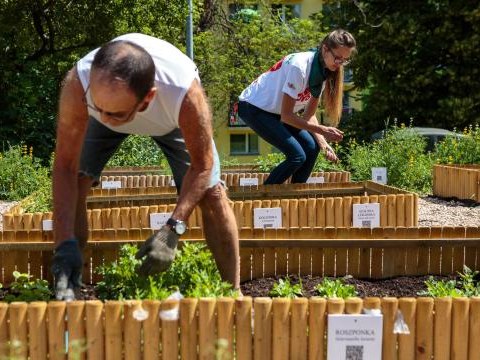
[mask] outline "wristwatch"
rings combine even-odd
[[[166,224],[170,226],[172,231],[174,231],[177,235],[181,236],[182,235],[186,232],[187,228],[187,226],[185,222],[180,220],[172,219],[174,218],[169,218],[166,223]]]

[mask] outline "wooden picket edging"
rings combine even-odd
[[[316,297],[291,299],[242,297],[238,298],[190,298],[178,300],[111,301],[35,302],[0,303],[0,358],[11,356],[16,359],[61,359],[70,358],[103,360],[138,359],[197,359],[214,360],[219,353],[225,354],[224,358],[242,360],[297,359],[323,360],[327,357],[328,314],[360,314],[363,309],[380,309],[383,315],[382,360],[413,359],[453,359],[480,360],[477,341],[480,335],[480,298],[371,298],[327,299]],[[394,334],[394,328],[396,315],[400,309],[410,334]],[[137,320],[139,312],[147,315],[146,320]]]
[[[102,176],[125,175],[136,175],[157,174],[161,174],[169,170],[159,166],[126,166],[122,167],[106,167],[102,172]],[[221,173],[236,172],[255,172],[259,165],[251,164],[239,164],[237,165],[221,166]]]
[[[472,200],[480,203],[480,165],[472,165],[434,165],[433,172],[433,195],[441,197],[453,197],[465,200]]]
[[[293,227],[352,227],[352,204],[369,203],[380,203],[380,227],[395,226],[413,227],[418,225],[418,195],[406,192],[393,194],[353,196],[317,197],[294,199],[275,199],[234,201],[230,203],[234,211],[238,227],[253,227],[253,214],[255,208],[273,208],[278,207],[282,209],[282,226],[286,228]],[[150,213],[167,213],[173,211],[175,204],[171,203],[167,205],[161,205],[103,208],[91,209],[87,210],[87,220],[91,229],[122,228],[150,228]],[[3,215],[3,226],[5,230],[40,230],[43,220],[52,218],[52,213],[16,214],[8,213]],[[189,227],[201,226],[202,222],[201,212],[198,206],[187,221]],[[277,192],[278,196],[285,196],[285,193]],[[299,189],[298,194],[304,194]],[[334,191],[340,191],[336,187]],[[265,195],[261,192],[259,196]],[[323,184],[314,184],[318,186]]]
[[[101,176],[100,181],[121,181],[121,188],[169,187],[172,184],[173,176],[169,175],[151,175],[119,175]],[[258,179],[259,185],[262,185],[264,181],[269,175],[269,173],[249,172],[230,172],[221,174],[221,179],[227,187],[234,186],[240,186],[240,178],[251,178]],[[336,172],[313,172],[310,177],[323,177],[325,183],[340,182],[350,182],[350,173],[345,171],[338,171]]]
[[[418,228],[320,228],[258,229],[244,228],[240,230],[241,281],[269,276],[294,274],[318,276],[343,276],[348,274],[360,278],[386,278],[405,275],[447,275],[462,271],[464,264],[473,270],[480,270],[480,227],[422,227]],[[48,271],[51,261],[53,246],[52,232],[30,231],[0,231],[0,282],[6,285],[13,280],[12,274],[14,270],[31,274],[38,278],[52,279]],[[117,259],[120,245],[127,243],[141,243],[154,233],[151,229],[109,229],[91,231],[85,254],[84,278],[87,283],[100,281],[100,277],[93,271],[98,265]],[[183,236],[184,241],[203,241],[205,237],[200,228],[192,228]]]

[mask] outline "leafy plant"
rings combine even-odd
[[[175,260],[166,272],[145,278],[137,275],[137,268],[141,264],[141,260],[134,258],[138,247],[131,245],[123,245],[120,250],[119,259],[109,264],[103,264],[96,271],[103,276],[103,280],[98,283],[96,288],[100,299],[164,299],[174,291],[180,291],[184,296],[191,297],[233,296],[235,293],[230,284],[222,281],[214,260],[211,254],[203,244],[196,244],[184,243],[181,250],[177,251]]]
[[[26,145],[16,145],[11,147],[6,151],[0,154],[0,199],[11,200],[19,200],[31,194],[40,188],[50,185],[49,169],[41,165],[41,161],[33,156],[33,149],[28,149]]]
[[[441,297],[458,297],[462,296],[462,292],[457,288],[457,281],[452,279],[447,281],[443,280],[435,280],[433,276],[430,276],[428,280],[425,281],[425,285],[427,286],[427,290],[422,291],[418,292],[418,296]]]
[[[353,297],[357,295],[357,291],[353,285],[345,284],[345,278],[335,279],[332,280],[327,278],[324,278],[321,283],[316,285],[315,288],[319,295],[320,296],[328,298],[342,298],[344,299],[349,297]]]
[[[475,296],[480,296],[480,282],[474,280],[479,273],[479,271],[473,271],[468,267],[464,265],[463,273],[458,272],[460,280],[450,279],[452,280],[435,280],[433,276],[430,276],[428,280],[424,282],[428,290],[421,291],[417,294],[421,296],[440,297],[459,297],[464,296],[468,297]]]
[[[426,139],[403,125],[397,128],[396,123],[392,128],[388,129],[384,138],[377,140],[372,143],[365,143],[359,144],[354,141],[349,143],[349,154],[347,158],[348,163],[347,167],[352,173],[352,177],[356,180],[371,180],[371,167],[387,167],[388,184],[412,191],[416,191],[422,193],[427,193],[431,191],[431,170],[433,162],[430,154],[425,153],[426,143]]]
[[[449,136],[439,143],[437,145],[433,155],[436,163],[447,164],[480,164],[480,127],[478,124],[474,126],[471,125],[462,132],[464,136],[460,138]]]
[[[151,137],[136,135],[129,135],[122,143],[119,148],[109,161],[106,166],[161,166],[166,169],[169,169],[166,158],[163,153]]]
[[[292,284],[288,277],[284,279],[279,279],[278,282],[273,285],[272,289],[269,294],[270,296],[275,297],[295,298],[303,296],[303,292],[301,280],[298,284]]]
[[[23,301],[27,302],[36,301],[47,301],[51,298],[52,294],[51,289],[50,291],[48,281],[40,279],[30,280],[32,277],[31,275],[14,271],[13,275],[15,279],[10,285],[9,292],[5,297],[5,301],[9,302],[18,301]]]

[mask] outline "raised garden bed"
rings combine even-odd
[[[387,186],[368,181],[357,183],[320,184],[297,184],[262,186],[255,189],[231,189],[232,194],[237,194],[246,200],[236,200],[231,203],[239,228],[245,227],[253,228],[253,208],[271,208],[278,207],[282,209],[282,227],[350,227],[352,223],[352,205],[362,203],[380,203],[380,227],[395,226],[411,227],[418,225],[418,195]],[[99,208],[89,209],[87,213],[90,228],[94,230],[110,228],[150,228],[149,213],[171,212],[175,205],[174,194],[164,195],[152,195],[152,199],[144,201],[153,201],[157,204],[162,204],[162,198],[170,205],[147,205],[128,207]],[[11,214],[3,214],[3,222],[5,230],[39,229],[43,219],[51,219],[51,213],[21,214]],[[197,208],[188,220],[188,225],[193,228],[201,226],[201,211]],[[106,196],[97,203],[110,206],[115,200],[116,196]],[[145,196],[141,194],[140,199]]]
[[[480,203],[480,165],[472,165],[434,165],[433,170],[433,194],[440,197],[451,198],[453,197],[458,199],[467,200],[471,200]]]

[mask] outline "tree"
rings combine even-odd
[[[141,32],[160,37],[180,47],[185,43],[185,20],[188,8],[185,1],[131,0],[99,0],[95,1],[45,0],[26,0],[16,1],[0,0],[0,71],[2,75],[0,105],[0,150],[17,143],[22,142],[34,147],[35,155],[47,160],[54,147],[56,111],[60,84],[65,74],[75,63],[84,54],[114,37],[127,32]],[[201,13],[195,13],[196,18],[200,17]]]
[[[317,46],[325,34],[319,31],[319,22],[308,19],[293,19],[289,21],[283,21],[266,6],[257,10],[247,9],[229,17],[218,8],[212,27],[208,30],[198,34],[195,38],[195,58],[199,68],[202,81],[213,109],[215,126],[221,126],[228,118],[229,110],[244,88],[263,72],[268,70],[275,63],[287,54],[298,51],[306,51]]]
[[[480,89],[478,60],[480,56],[480,4],[476,1],[452,0],[427,0],[423,1],[407,0],[381,1],[373,0],[341,0],[328,2],[324,26],[341,26],[351,31],[357,39],[358,53],[353,64],[355,85],[364,90],[362,95],[363,110],[355,115],[347,126],[359,134],[367,135],[382,128],[386,120],[397,118],[402,122],[409,122],[412,118],[415,125],[462,129],[468,125],[480,122]]]

